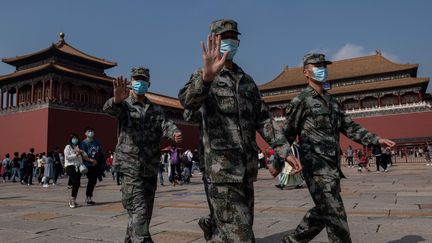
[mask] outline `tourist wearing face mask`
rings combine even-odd
[[[97,179],[100,174],[100,169],[98,165],[103,162],[97,160],[102,153],[102,148],[99,142],[95,138],[95,130],[91,127],[85,127],[85,133],[86,139],[83,140],[80,145],[80,149],[86,153],[88,157],[84,159],[84,163],[88,170],[87,175],[88,181],[86,191],[86,201],[87,205],[93,205],[96,203],[92,200],[94,189],[97,183]]]
[[[69,177],[70,182],[72,187],[71,196],[69,203],[69,208],[76,208],[78,205],[76,199],[80,185],[81,174],[79,170],[79,166],[83,161],[86,156],[84,151],[80,150],[79,145],[79,138],[77,134],[71,134],[70,136],[69,143],[65,147],[64,151],[65,163],[65,167],[66,173]]]
[[[340,154],[339,137],[340,133],[357,142],[366,145],[381,145],[391,147],[395,145],[393,141],[381,138],[371,133],[353,121],[343,110],[338,100],[330,95],[323,87],[328,78],[328,71],[327,66],[333,63],[325,59],[325,54],[312,53],[304,56],[303,61],[303,73],[308,81],[308,85],[298,96],[294,98],[286,108],[284,133],[291,144],[299,136],[299,148],[301,156],[302,172],[315,206],[308,211],[296,229],[291,231],[283,237],[283,242],[309,242],[325,228],[330,242],[339,242],[350,243],[351,239],[344,207],[340,194],[340,179],[345,177],[340,168]],[[271,173],[275,176],[281,171],[270,168]]]
[[[122,202],[123,206],[128,212],[129,220],[126,233],[125,242],[153,242],[149,230],[150,223],[157,184],[157,178],[160,161],[160,142],[162,135],[176,143],[182,142],[182,134],[175,124],[171,120],[166,118],[161,107],[151,102],[145,95],[150,85],[150,80],[149,69],[142,67],[132,68],[132,83],[122,77],[113,80],[114,96],[105,103],[104,107],[104,111],[118,120],[118,141],[115,152],[112,166],[114,170],[122,175],[121,181]]]
[[[205,239],[210,242],[256,242],[253,231],[254,205],[254,190],[253,183],[257,180],[258,166],[258,147],[256,143],[256,130],[273,147],[283,162],[288,152],[292,154],[284,136],[275,129],[269,110],[262,100],[257,86],[253,79],[234,62],[234,58],[240,43],[237,23],[233,20],[222,19],[212,22],[210,26],[211,34],[208,38],[206,47],[202,42],[202,49],[203,67],[192,74],[189,80],[179,92],[179,100],[186,110],[184,114],[185,120],[198,122],[200,126],[200,150],[203,168],[203,180],[210,211],[209,215],[201,218],[198,223],[203,231]],[[288,159],[292,164],[296,172],[300,171],[299,163],[292,155]]]

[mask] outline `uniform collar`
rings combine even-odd
[[[224,66],[221,71],[220,73],[223,74],[227,73],[244,74],[244,71],[235,63],[233,63],[233,69],[228,69],[228,68]]]
[[[306,91],[312,95],[314,97],[321,95],[313,88],[309,85],[308,85],[306,89]],[[321,96],[323,96],[323,97],[330,94],[324,89],[323,88],[323,92]]]
[[[309,84],[305,90],[307,92],[314,97],[321,95],[313,88],[312,88]]]
[[[138,104],[142,106],[144,106],[149,103],[147,97],[145,98],[144,102],[140,102],[135,96],[131,95],[129,95],[129,97],[125,100],[132,105]]]

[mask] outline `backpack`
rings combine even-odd
[[[5,169],[9,170],[12,169],[12,164],[10,160],[7,160],[5,164]]]

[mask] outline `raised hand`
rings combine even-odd
[[[114,99],[114,103],[119,104],[117,103],[121,103],[124,100],[129,96],[129,89],[128,87],[129,83],[127,79],[122,76],[120,76],[113,80],[113,85]]]
[[[219,74],[223,67],[226,59],[229,53],[230,52],[225,52],[223,56],[221,56],[220,51],[220,47],[221,39],[220,35],[216,36],[213,32],[212,35],[208,35],[207,45],[207,49],[203,42],[201,42],[202,50],[202,56],[204,64],[203,68],[202,77],[203,81],[207,83],[213,81],[215,77]]]

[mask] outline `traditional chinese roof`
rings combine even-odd
[[[355,93],[366,91],[388,89],[392,89],[399,88],[407,86],[420,85],[426,87],[429,81],[429,78],[417,78],[409,77],[411,78],[406,78],[391,80],[382,81],[376,82],[364,83],[349,85],[344,86],[334,87],[328,92],[333,95]],[[299,94],[299,91],[294,93],[280,94],[278,95],[264,96],[263,99],[266,103],[285,102],[290,100]]]
[[[64,34],[60,32],[60,40],[56,43],[54,43],[49,47],[36,52],[25,55],[2,59],[2,61],[6,63],[14,66],[18,66],[23,63],[28,59],[37,57],[42,55],[51,51],[57,51],[65,54],[74,56],[103,66],[106,68],[110,68],[115,66],[118,64],[115,62],[113,62],[90,55],[79,50],[68,44],[64,39]]]
[[[332,62],[334,64],[328,65],[329,75],[329,80],[335,80],[368,76],[388,73],[413,69],[416,71],[418,67],[418,64],[398,64],[391,61],[382,56],[381,52],[377,52],[377,54],[373,55],[348,59]],[[285,67],[283,71],[275,78],[271,81],[259,86],[260,90],[266,90],[277,89],[307,84],[307,81],[303,74],[303,67],[299,67],[291,68]]]
[[[146,97],[153,103],[157,104],[161,106],[170,107],[178,109],[183,109],[178,99],[171,97],[154,93],[150,92],[148,92],[147,94],[146,92]]]
[[[14,72],[6,75],[0,76],[0,82],[9,79],[15,78],[22,77],[26,75],[36,73],[36,72],[54,70],[61,71],[70,74],[77,75],[98,80],[112,82],[113,78],[105,75],[104,76],[100,75],[92,74],[85,72],[78,71],[58,64],[52,63],[47,63],[39,66],[34,67]]]

